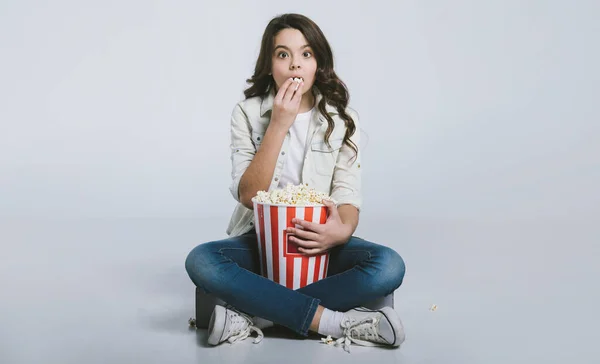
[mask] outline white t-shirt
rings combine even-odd
[[[301,181],[301,175],[303,167],[305,154],[307,136],[312,113],[314,112],[314,108],[306,112],[297,114],[296,118],[289,130],[290,132],[290,137],[285,164],[283,168],[278,187],[283,188],[289,183],[295,185],[299,185]]]

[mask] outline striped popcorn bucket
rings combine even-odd
[[[293,290],[303,287],[326,277],[329,260],[329,253],[311,256],[305,256],[298,251],[298,246],[292,242],[288,241],[288,234],[285,230],[289,227],[301,227],[291,222],[294,217],[315,223],[325,224],[327,216],[326,207],[322,205],[312,206],[304,206],[282,205],[258,203],[254,201],[254,216],[259,248],[261,271],[262,276]]]

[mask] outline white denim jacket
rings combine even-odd
[[[357,157],[347,144],[342,144],[346,128],[344,120],[340,118],[336,109],[327,103],[326,110],[336,123],[329,140],[331,148],[325,142],[325,132],[328,126],[327,120],[317,109],[314,113],[309,125],[307,145],[303,168],[301,175],[302,182],[317,190],[329,194],[339,205],[350,204],[360,210],[362,204],[360,163],[361,159],[359,118],[356,111],[348,107],[345,112],[354,120],[356,128],[354,135],[350,138],[359,149]],[[232,111],[231,126],[231,144],[232,180],[230,191],[237,203],[226,231],[230,237],[238,236],[253,229],[254,212],[240,203],[239,186],[242,177],[261,145],[270,120],[275,93],[271,91],[267,97],[253,97],[239,102]],[[286,152],[289,145],[290,133],[288,132],[283,143],[269,187],[269,191],[277,188],[286,160]],[[317,89],[313,88],[317,106],[322,97]]]

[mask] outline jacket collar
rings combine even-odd
[[[268,111],[272,110],[275,94],[274,88],[272,88],[268,94],[264,97],[263,97],[261,102],[260,113],[261,117],[265,115]],[[312,90],[315,96],[315,106],[318,105],[322,98],[323,97],[316,87],[313,87]],[[336,108],[326,103],[325,107],[327,112],[331,115],[339,113]],[[322,123],[326,120],[323,118],[318,118]]]

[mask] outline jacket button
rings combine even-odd
[[[281,155],[285,155],[285,151],[283,151],[282,150]]]
[[[278,177],[275,177],[274,180],[277,181],[278,181]]]

